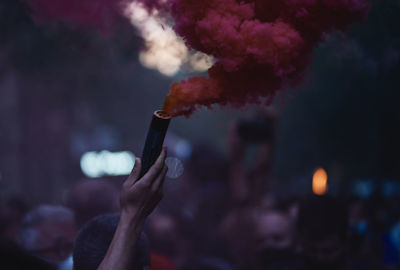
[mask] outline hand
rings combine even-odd
[[[111,243],[103,260],[97,270],[122,270],[131,269],[132,262],[131,257],[135,250],[140,236],[145,219],[151,213],[162,198],[162,188],[167,170],[165,163],[166,153],[166,148],[163,148],[162,152],[155,163],[145,175],[139,179],[141,168],[141,160],[137,158],[131,174],[122,186],[120,199],[121,207],[121,217]]]
[[[149,214],[151,213],[162,198],[163,194],[163,183],[168,169],[164,162],[167,154],[166,148],[164,148],[155,163],[143,177],[139,179],[139,177],[141,170],[141,160],[137,158],[131,174],[122,186],[120,198],[121,210],[121,217],[128,217],[129,219],[133,219],[140,223],[144,221]]]

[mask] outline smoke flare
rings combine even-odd
[[[365,0],[255,0],[251,1],[219,0],[200,1],[192,0],[170,0],[171,12],[175,20],[175,29],[185,40],[188,45],[192,48],[213,56],[219,60],[208,71],[209,77],[193,77],[172,85],[164,105],[164,110],[175,116],[182,115],[188,116],[200,106],[210,106],[214,104],[229,105],[240,107],[248,103],[271,102],[277,91],[285,85],[295,86],[300,82],[307,67],[311,60],[311,52],[323,38],[325,34],[333,30],[343,30],[350,24],[364,19],[369,11],[369,2]]]

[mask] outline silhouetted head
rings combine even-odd
[[[270,210],[263,213],[257,218],[255,226],[255,230],[258,242],[258,248],[261,249],[266,248],[279,249],[283,249],[292,248],[293,242],[293,228],[291,219],[289,215],[283,212]]]
[[[96,217],[95,217],[82,227],[76,238],[73,252],[74,270],[96,270],[101,263],[107,252],[119,222],[120,216],[117,214],[108,214]],[[150,258],[148,244],[145,235],[142,234],[137,243],[135,252],[132,256],[131,270],[140,270],[144,269],[150,265]]]
[[[256,249],[260,266],[266,269],[290,269],[291,265],[294,264],[294,251],[293,247],[294,243],[294,226],[290,215],[284,211],[274,210],[269,210],[264,212],[256,218],[255,227]]]
[[[1,269],[10,269],[17,270],[21,269],[26,270],[54,270],[53,266],[52,266],[41,260],[29,254],[25,251],[18,247],[15,243],[8,241],[0,241],[0,253]]]
[[[74,240],[77,230],[73,213],[70,209],[60,206],[42,205],[28,213],[25,217],[22,223],[19,242],[21,246],[30,253],[47,261],[54,263],[58,263],[63,261],[71,254]]]
[[[117,188],[110,183],[103,180],[86,180],[79,183],[72,188],[66,200],[66,205],[74,211],[77,224],[80,227],[91,219],[102,214],[115,213],[119,211],[119,192]]]
[[[328,196],[311,196],[303,200],[300,206],[298,221],[298,225],[299,243],[308,269],[340,269],[345,262],[345,250],[348,226],[346,211],[344,205],[332,197]]]
[[[0,238],[6,239],[12,241],[17,241],[21,223],[25,214],[26,214],[28,208],[26,203],[22,197],[17,195],[15,195],[4,199],[0,199]]]

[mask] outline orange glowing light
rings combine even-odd
[[[326,171],[322,168],[318,168],[314,173],[313,177],[312,188],[314,194],[318,195],[322,195],[326,194],[328,185],[327,184],[328,177]]]

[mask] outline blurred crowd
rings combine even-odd
[[[148,217],[132,254],[134,263],[130,269],[178,270],[225,270],[236,269],[273,270],[352,269],[356,270],[395,269],[400,268],[400,197],[384,197],[374,195],[367,199],[352,196],[308,195],[289,196],[275,190],[271,185],[274,142],[272,123],[264,126],[255,120],[234,125],[227,140],[230,146],[230,155],[226,156],[211,144],[203,143],[194,147],[191,156],[185,163],[185,173],[177,180],[165,181],[163,199]],[[3,269],[58,269],[62,270],[97,269],[109,249],[120,220],[120,187],[108,179],[87,179],[72,186],[64,198],[63,205],[40,205],[32,208],[21,196],[9,196],[0,200],[0,253],[2,264],[11,266]],[[257,147],[250,164],[246,159],[249,142]]]

